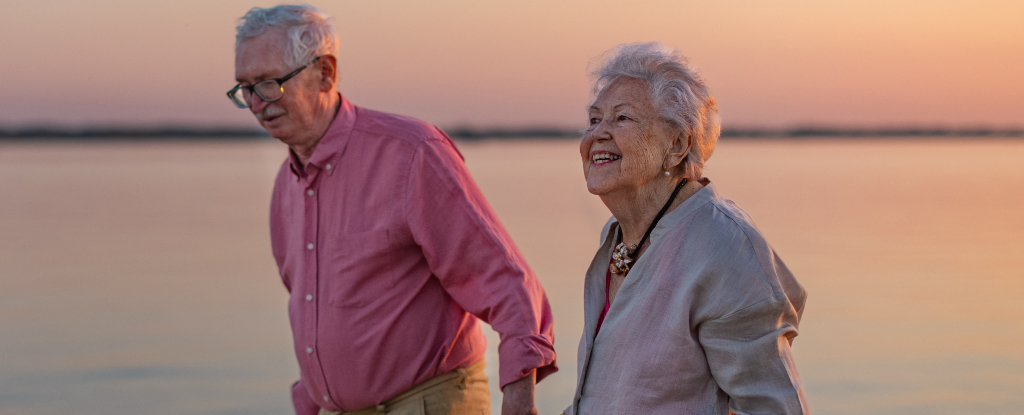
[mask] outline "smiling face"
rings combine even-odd
[[[301,144],[305,141],[320,138],[314,137],[316,109],[321,99],[322,87],[318,74],[318,65],[314,64],[283,84],[284,94],[280,99],[267,103],[253,93],[251,110],[263,127],[274,137],[290,145]],[[235,62],[236,80],[243,85],[251,85],[264,80],[282,77],[298,68],[287,66],[284,61],[285,39],[284,31],[279,30],[271,30],[244,41],[238,46]]]
[[[646,82],[639,79],[622,77],[613,82],[601,92],[589,109],[589,127],[582,139],[580,149],[588,189],[591,193],[602,196],[622,195],[628,197],[637,193],[641,187],[663,175],[664,166],[671,142],[669,138],[670,131],[662,120],[652,102]]]

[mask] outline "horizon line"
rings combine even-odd
[[[115,126],[74,128],[51,126],[42,126],[18,128],[0,127],[0,141],[33,140],[69,140],[98,138],[117,139],[228,139],[270,139],[269,135],[263,128],[223,126],[219,127],[185,126],[143,127]],[[912,126],[900,127],[877,127],[798,126],[789,128],[748,127],[742,128],[722,128],[720,138],[787,138],[842,137],[876,138],[887,137],[943,137],[960,136],[983,137],[1024,137],[1024,128],[1005,128],[983,127],[956,128]],[[553,127],[532,127],[510,128],[503,127],[479,128],[459,126],[443,129],[452,139],[470,140],[532,138],[570,138],[581,137],[584,130]]]

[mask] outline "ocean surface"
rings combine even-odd
[[[286,312],[286,294],[269,251],[267,211],[273,178],[287,150],[276,141],[101,142],[0,142],[0,414],[285,414],[291,411],[289,386],[297,377]],[[722,140],[704,171],[722,193],[748,212],[810,294],[794,351],[813,414],[1024,414],[1024,140],[954,137],[935,140],[866,139]],[[522,140],[457,143],[473,176],[545,286],[554,311],[560,371],[538,384],[537,401],[541,414],[559,414],[574,392],[576,347],[582,330],[582,279],[609,214],[599,199],[585,191],[576,140]],[[496,384],[496,334],[488,332],[493,406],[500,409]]]

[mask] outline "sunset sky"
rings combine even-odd
[[[881,126],[1024,127],[1024,1],[729,1],[707,2],[663,1],[519,1],[511,2],[469,1],[328,1],[312,2],[332,15],[341,39],[340,91],[358,105],[415,116],[444,127],[582,126],[590,93],[587,63],[618,43],[658,40],[681,50],[704,73],[716,95],[725,127],[783,127],[799,125]],[[250,113],[233,107],[223,93],[233,86],[234,25],[249,7],[278,4],[259,1],[184,1],[162,2],[114,0],[50,1],[5,1],[0,8],[0,127],[51,124],[70,126],[190,124],[212,126],[257,126]]]

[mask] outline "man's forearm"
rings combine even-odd
[[[535,407],[535,398],[534,394],[536,379],[536,370],[532,370],[528,375],[523,378],[505,385],[502,389],[503,393],[503,397],[501,415],[536,415],[538,413]]]

